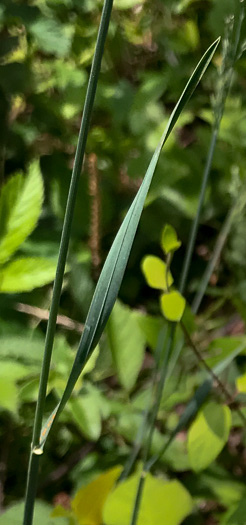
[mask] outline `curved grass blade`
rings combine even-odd
[[[115,302],[123,277],[141,215],[145,201],[155,170],[161,151],[166,141],[178,119],[183,109],[194,91],[210,62],[219,43],[220,37],[207,49],[190,78],[170,117],[166,128],[154,153],[140,188],[139,189],[116,236],[108,255],[99,278],[91,304],[85,324],[85,328],[83,332],[77,353],[67,384],[60,402],[47,421],[41,433],[40,440],[40,448],[44,446],[46,440],[51,427],[58,414],[62,411],[71,394],[75,384],[86,362],[99,340],[106,324]]]

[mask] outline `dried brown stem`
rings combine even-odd
[[[48,310],[22,303],[16,303],[15,307],[17,311],[22,312],[35,317],[40,320],[44,320],[48,321],[49,317],[49,312]],[[69,330],[74,330],[79,333],[83,333],[84,326],[83,324],[73,320],[68,317],[64,315],[59,314],[57,317],[57,324]]]
[[[100,191],[99,174],[97,164],[97,158],[96,154],[92,153],[88,156],[88,163],[89,185],[89,194],[91,198],[90,223],[90,232],[89,245],[91,250],[92,262],[92,270],[93,276],[96,280],[98,278],[100,271],[101,258],[100,253],[101,244],[100,239],[100,227],[101,205]]]

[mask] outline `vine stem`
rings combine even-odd
[[[49,318],[46,333],[44,354],[40,379],[38,398],[36,407],[28,472],[23,525],[32,525],[35,499],[37,489],[40,454],[39,442],[44,410],[51,358],[55,334],[57,317],[64,273],[68,250],[75,204],[78,187],[85,151],[92,111],[94,103],[101,63],[113,4],[113,0],[105,0],[100,23],[92,66],[91,68],[81,124],[75,156],[65,214],[60,244],[56,274],[54,284]]]

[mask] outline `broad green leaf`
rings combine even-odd
[[[246,508],[246,504],[245,493],[244,496],[237,505],[235,505],[227,511],[221,521],[221,525],[245,525]]]
[[[95,397],[85,393],[79,396],[69,399],[68,409],[72,417],[84,435],[89,439],[95,442],[99,437],[101,433],[101,413],[99,404],[96,402]]]
[[[163,250],[165,254],[169,254],[169,253],[177,250],[181,245],[181,241],[178,240],[177,235],[175,230],[171,225],[167,224],[166,224],[163,230],[161,237],[161,245]]]
[[[73,34],[70,27],[60,23],[56,19],[40,18],[33,22],[30,26],[30,31],[36,41],[38,46],[42,51],[46,53],[50,53],[60,57],[65,57],[69,52],[71,45],[72,38]]]
[[[43,438],[40,445],[43,446],[47,438],[49,432],[57,416],[63,409],[70,396],[80,374],[88,358],[100,339],[117,297],[140,219],[144,204],[156,167],[160,154],[165,143],[185,106],[204,73],[210,62],[219,43],[218,38],[208,49],[203,56],[189,80],[182,94],[171,115],[166,128],[154,153],[142,183],[134,199],[118,232],[112,245],[100,275],[86,320],[84,329],[71,373],[68,379],[67,385],[60,402],[48,419],[42,431]]]
[[[13,362],[12,360],[8,359],[9,360],[1,361],[0,370],[0,378],[4,378],[3,377],[16,381],[26,376],[27,375],[29,371],[29,367],[22,364],[23,363]]]
[[[233,360],[237,355],[244,354],[246,350],[246,336],[234,336],[228,337],[219,338],[214,340],[210,343],[208,350],[211,356],[206,359],[207,364],[216,374],[220,374]]]
[[[67,525],[67,520],[62,518],[58,519],[59,520],[50,518],[52,507],[40,501],[35,502],[34,514],[33,525]],[[23,502],[19,502],[12,506],[3,513],[0,517],[0,525],[22,525],[23,522],[24,504]]]
[[[121,409],[121,413],[116,425],[115,426],[115,431],[120,433],[125,439],[131,443],[138,442],[139,440],[139,430],[143,423],[143,416],[139,414],[139,411],[132,411]],[[186,471],[190,468],[185,441],[173,440],[163,458],[164,464],[169,466],[172,470],[179,471]],[[165,449],[169,438],[165,436],[157,429],[155,429],[153,436],[151,447],[151,454],[159,457],[162,462],[163,448],[165,443]],[[147,439],[147,435],[144,435],[144,444]],[[149,402],[148,398],[146,402]]]
[[[16,412],[17,408],[18,398],[18,391],[14,380],[12,378],[12,380],[8,377],[4,377],[0,376],[0,410],[5,409],[11,411]]]
[[[156,349],[158,338],[159,333],[163,324],[163,318],[154,316],[147,315],[139,311],[135,311],[133,314],[138,323],[141,330],[147,343],[151,347],[152,351]]]
[[[20,402],[19,391],[16,384],[18,380],[23,378],[28,375],[29,371],[28,367],[20,363],[7,360],[1,362],[0,371],[0,409],[5,409],[9,410],[13,412],[17,412],[17,409]]]
[[[10,335],[5,335],[0,338],[0,358],[1,362],[11,359],[27,364],[38,366],[41,364],[43,356],[44,342],[44,338],[38,335],[34,335],[33,337],[26,337],[22,335],[16,336],[18,335],[8,336]]]
[[[185,300],[182,296],[178,291],[173,291],[169,293],[162,294],[160,299],[162,312],[166,319],[170,321],[176,321],[176,322],[180,321],[184,312],[185,306]]]
[[[245,485],[242,479],[240,482],[238,479],[231,475],[231,471],[216,464],[213,464],[212,466],[201,474],[199,474],[199,477],[203,486],[207,486],[209,489],[209,491],[213,493],[218,501],[225,507],[230,507],[236,504],[240,501],[243,496],[245,492]]]
[[[0,269],[0,293],[11,293],[24,292],[32,290],[35,288],[43,286],[53,281],[55,276],[57,264],[55,260],[35,257],[31,258],[25,257],[27,258],[20,258],[8,264]]]
[[[214,461],[221,451],[226,443],[229,435],[231,423],[231,416],[230,409],[226,406],[210,402],[200,412],[191,426],[188,433],[188,450],[191,466],[193,470],[198,472],[205,469],[213,461]]]
[[[155,478],[149,472],[146,476],[144,489],[142,497],[137,525],[158,525],[162,524],[169,525],[178,525],[191,513],[193,505],[191,497],[188,492],[179,481],[175,480],[168,482]],[[134,475],[127,480],[119,484],[108,497],[103,511],[104,522],[108,525],[125,525],[130,523],[133,509],[134,501],[136,493],[139,475]]]
[[[147,283],[151,287],[157,289],[163,290],[167,290],[173,283],[173,279],[169,270],[167,273],[167,267],[164,261],[162,261],[159,257],[153,256],[148,255],[143,259],[141,267]]]
[[[108,322],[107,329],[108,339],[118,377],[121,384],[126,390],[130,390],[135,384],[137,377],[142,365],[144,354],[145,339],[139,327],[138,323],[130,309],[122,304],[117,300],[114,307]]]
[[[4,264],[17,249],[34,229],[36,225],[42,209],[43,193],[43,183],[38,161],[33,161],[30,165],[26,176],[19,174],[12,176],[3,187],[0,196],[0,264]]]
[[[73,511],[80,525],[101,525],[103,521],[103,507],[108,496],[119,476],[122,470],[122,466],[117,466],[98,476],[94,481],[93,481],[86,486],[81,488],[76,494],[71,503]]]
[[[196,391],[194,395],[187,405],[177,424],[171,434],[170,438],[163,444],[159,453],[153,456],[148,463],[150,468],[160,459],[161,459],[165,453],[165,458],[168,449],[173,442],[178,433],[188,426],[189,422],[196,416],[200,408],[208,396],[212,389],[212,380],[206,380]]]

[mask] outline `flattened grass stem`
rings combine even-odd
[[[60,245],[56,275],[54,285],[49,318],[46,335],[44,355],[40,380],[38,399],[36,408],[32,441],[29,465],[26,494],[26,500],[23,525],[31,525],[33,520],[34,503],[37,483],[39,463],[39,455],[36,454],[39,449],[39,442],[43,416],[51,358],[56,327],[56,322],[67,255],[77,191],[81,172],[90,122],[96,91],[103,53],[113,4],[113,0],[105,0],[96,45],[92,66],[90,74],[77,146],[71,180],[66,209]]]

